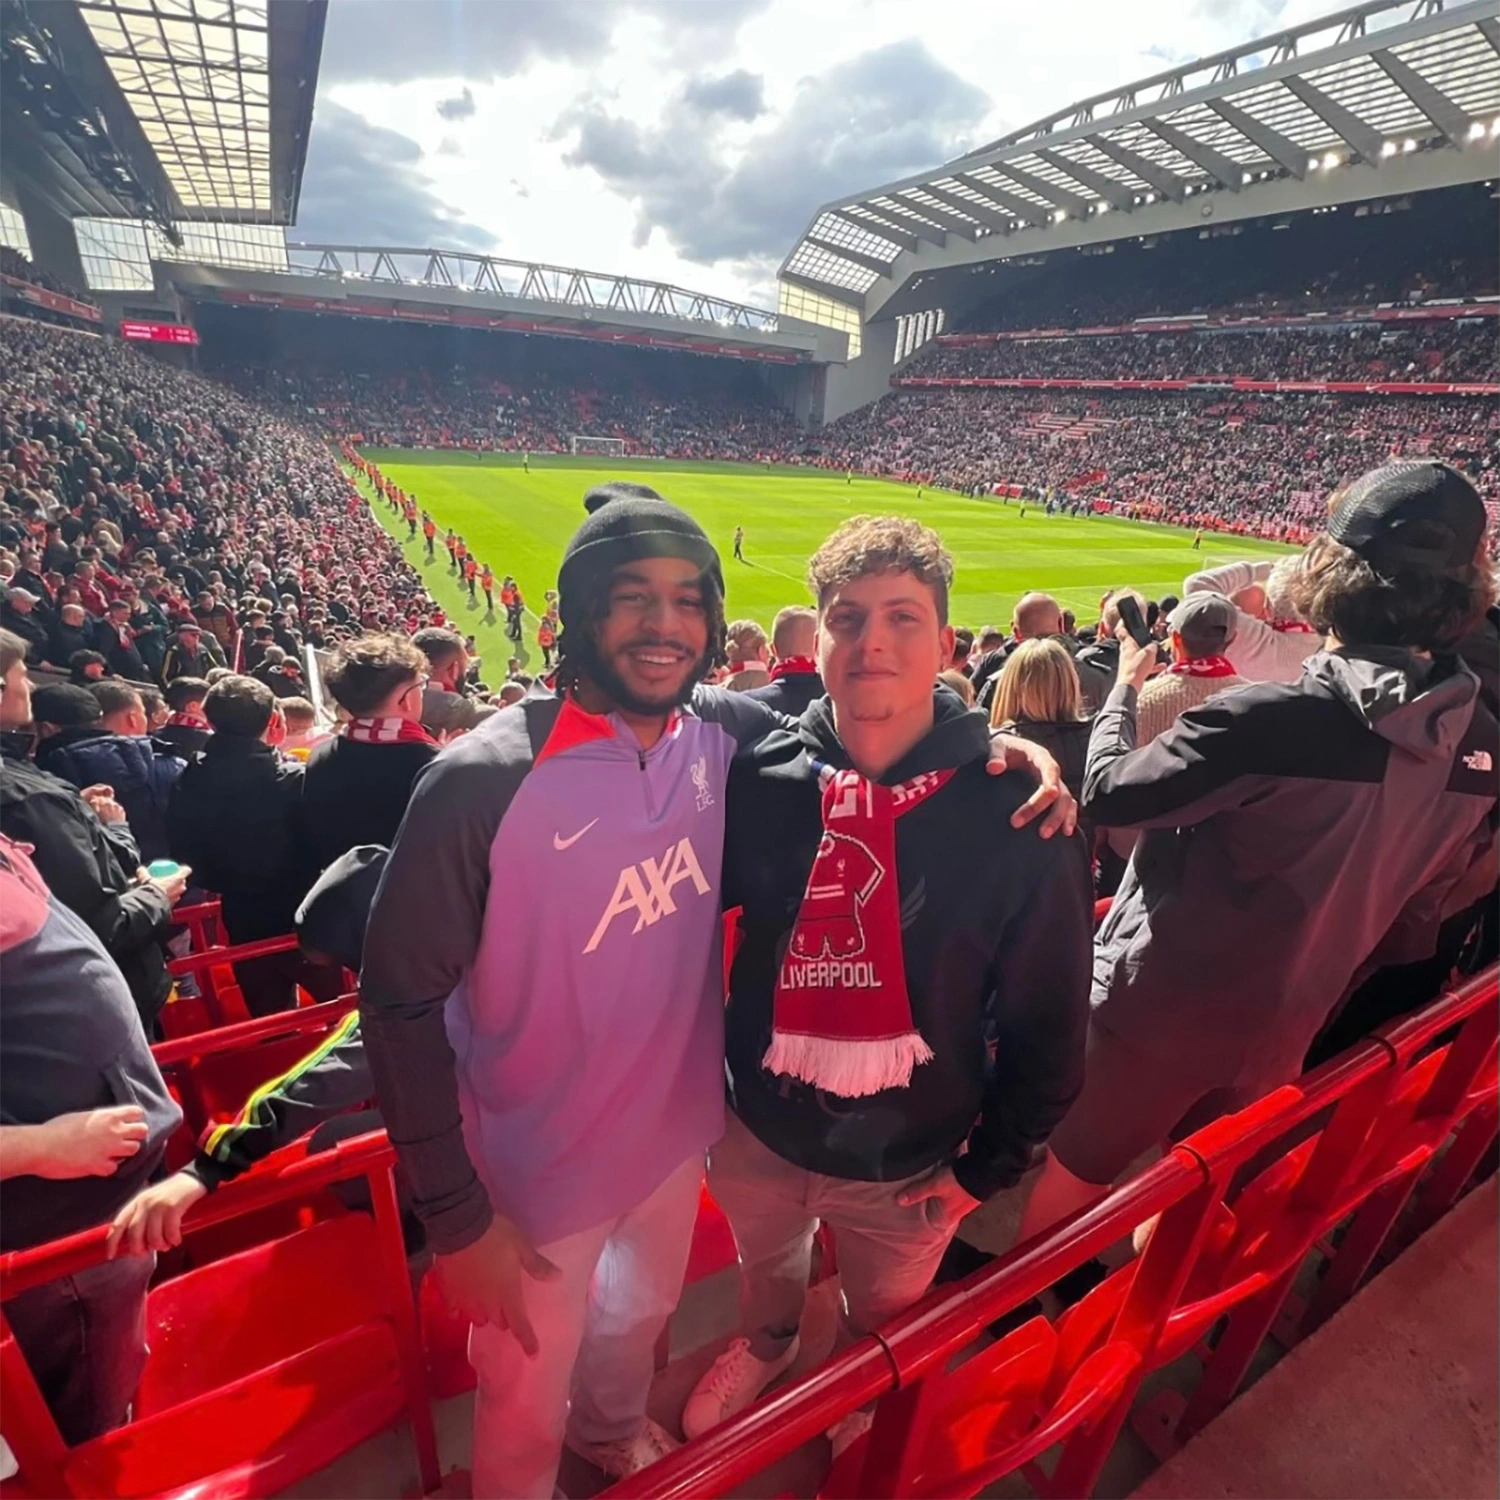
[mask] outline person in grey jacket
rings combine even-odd
[[[1326,533],[1311,544],[1296,586],[1298,608],[1325,639],[1296,684],[1260,683],[1222,694],[1187,712],[1151,745],[1136,751],[1136,697],[1153,657],[1122,634],[1119,680],[1092,729],[1083,808],[1099,825],[1143,829],[1117,899],[1097,938],[1085,1088],[1056,1133],[1020,1229],[1025,1239],[1092,1201],[1135,1159],[1166,1137],[1182,1135],[1296,1077],[1308,1046],[1371,953],[1419,958],[1431,952],[1448,899],[1493,852],[1500,729],[1479,701],[1479,681],[1453,651],[1495,599],[1495,580],[1482,555],[1486,513],[1475,487],[1454,468],[1426,461],[1383,465],[1335,497]]]

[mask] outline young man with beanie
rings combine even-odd
[[[810,560],[809,583],[818,603],[816,662],[827,691],[795,725],[738,756],[731,770],[727,803],[724,904],[743,907],[726,1017],[730,1113],[724,1140],[711,1149],[710,1188],[731,1222],[741,1254],[745,1330],[698,1383],[683,1414],[684,1433],[693,1438],[748,1406],[796,1357],[814,1236],[821,1220],[837,1234],[846,1339],[870,1333],[922,1296],[962,1218],[996,1191],[1014,1185],[1081,1087],[1091,947],[1091,900],[1069,840],[1042,841],[1012,824],[1022,794],[1013,781],[986,776],[987,722],[933,682],[954,652],[947,607],[954,567],[935,532],[912,519],[858,517],[843,524]],[[840,1426],[835,1450],[869,1424],[867,1416]]]
[[[1097,943],[1085,1088],[1058,1130],[1022,1223],[1024,1239],[1098,1198],[1141,1153],[1295,1078],[1310,1044],[1367,961],[1402,962],[1432,953],[1440,923],[1476,869],[1492,880],[1499,728],[1478,700],[1479,683],[1454,650],[1495,601],[1495,579],[1483,552],[1486,508],[1469,479],[1441,462],[1399,461],[1375,469],[1332,498],[1326,531],[1310,544],[1295,587],[1295,603],[1325,642],[1295,683],[1258,683],[1221,694],[1186,712],[1150,745],[1136,750],[1136,702],[1154,655],[1120,634],[1119,680],[1093,726],[1083,809],[1098,825],[1144,830]]]
[[[383,1114],[436,1253],[436,1273],[450,1302],[474,1322],[469,1353],[478,1373],[473,1466],[475,1497],[551,1497],[563,1439],[612,1476],[636,1472],[669,1451],[673,1441],[645,1416],[656,1339],[677,1301],[697,1213],[705,1152],[723,1130],[723,1011],[719,887],[727,774],[734,750],[781,723],[762,704],[697,684],[723,658],[725,621],[721,562],[700,525],[646,486],[618,481],[592,490],[559,572],[561,636],[557,696],[534,691],[447,748],[421,776],[386,869],[367,935],[360,997],[364,1036]]]
[[[1148,744],[1173,724],[1181,713],[1202,703],[1218,693],[1244,685],[1226,653],[1236,637],[1239,610],[1226,596],[1206,592],[1193,594],[1176,606],[1169,620],[1169,638],[1174,661],[1165,671],[1147,682],[1140,692],[1137,713],[1137,747]]]

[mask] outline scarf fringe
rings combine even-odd
[[[935,1054],[918,1031],[876,1040],[834,1038],[773,1030],[771,1043],[761,1065],[774,1074],[784,1075],[844,1098],[858,1098],[909,1085],[914,1067],[932,1061]]]

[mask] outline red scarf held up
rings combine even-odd
[[[1203,658],[1174,663],[1166,670],[1170,674],[1215,678],[1237,675],[1235,667],[1228,659],[1222,656],[1212,656]]]
[[[815,659],[808,656],[790,656],[778,660],[772,664],[769,670],[770,679],[775,682],[788,675],[801,674],[817,674],[818,668]]]
[[[423,743],[437,747],[438,741],[419,723],[396,717],[362,717],[353,719],[347,724],[343,732],[347,739],[358,742],[376,744]]]
[[[914,1024],[904,969],[895,832],[896,819],[945,786],[953,770],[925,773],[893,787],[867,781],[855,771],[821,768],[823,832],[776,983],[772,1038],[762,1066],[841,1097],[858,1098],[910,1084],[913,1066],[932,1060],[933,1052]]]

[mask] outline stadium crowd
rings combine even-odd
[[[1500,363],[1494,318],[1465,320],[1429,320],[1388,329],[1374,323],[1311,329],[1291,327],[1245,331],[1145,333],[1038,339],[1003,339],[980,344],[959,344],[937,339],[901,370],[899,377],[1176,380],[1224,380],[1231,379],[1366,382],[1498,383]]]
[[[785,454],[797,445],[798,430],[792,417],[757,382],[713,377],[710,360],[697,390],[640,374],[651,369],[649,357],[643,365],[600,369],[582,360],[573,376],[538,375],[520,383],[467,370],[354,373],[334,368],[232,368],[224,372],[243,389],[300,416],[314,415],[328,427],[379,447],[448,447],[544,453],[568,452],[573,435],[620,439],[627,454],[674,458],[712,458],[749,461]]]
[[[476,397],[444,426],[448,385],[254,376],[259,400],[102,339],[0,323],[0,972],[6,1251],[112,1222],[116,1259],[7,1302],[5,1315],[70,1443],[125,1421],[145,1356],[140,1314],[155,1254],[176,1246],[190,1207],[314,1123],[374,1104],[400,1156],[415,1234],[452,1306],[473,1323],[475,1495],[551,1496],[563,1441],[609,1475],[645,1468],[678,1442],[645,1414],[655,1348],[683,1281],[705,1169],[744,1263],[743,1329],[689,1395],[680,1426],[692,1438],[745,1407],[794,1361],[817,1224],[838,1233],[842,1342],[876,1328],[924,1294],[970,1214],[1040,1164],[1021,1232],[1036,1233],[1101,1194],[1145,1150],[1295,1077],[1304,1063],[1429,997],[1460,958],[1493,953],[1500,632],[1484,496],[1494,494],[1494,410],[1456,402],[895,394],[830,429],[824,461],[979,490],[1020,483],[1048,504],[1299,535],[1308,546],[1275,566],[1234,563],[1189,576],[1178,599],[1147,599],[1124,579],[1080,622],[1036,583],[1007,625],[958,629],[948,615],[954,565],[935,532],[910,519],[852,518],[810,560],[811,607],[789,600],[770,632],[727,616],[721,559],[696,520],[639,483],[601,485],[560,561],[554,670],[483,702],[466,647],[317,431],[454,438],[508,409],[519,447],[581,413],[647,451],[767,454],[787,420],[749,410],[726,435],[718,399],[657,408],[623,390]],[[185,1170],[158,1172],[180,1115],[147,1045],[185,998],[169,972],[180,905],[215,894],[232,943],[298,932],[304,950],[239,961],[234,976],[251,1015],[333,995],[359,970],[359,1013],[312,1056],[256,1089],[232,1131],[208,1133]],[[416,536],[417,506],[350,448],[346,455]],[[305,700],[307,645],[339,714],[336,732]],[[721,910],[742,913],[725,1005]],[[870,1427],[858,1412],[833,1434],[836,1453]]]
[[[1349,477],[1395,454],[1444,456],[1469,472],[1488,502],[1500,498],[1495,446],[1500,418],[1493,403],[1471,399],[1283,395],[1272,399],[1216,394],[1058,393],[959,389],[896,392],[831,424],[822,435],[825,462],[837,467],[910,478],[972,494],[989,494],[998,486],[1018,486],[1033,500],[1075,513],[1103,512],[1277,539],[1299,539],[1314,521],[1324,496]]]

